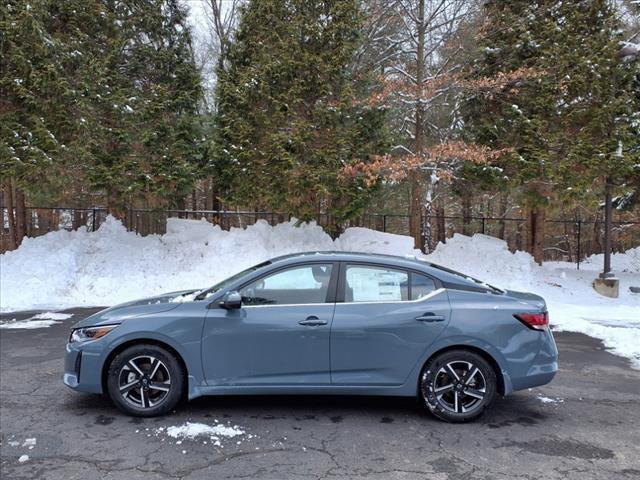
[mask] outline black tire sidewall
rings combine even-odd
[[[419,400],[434,416],[445,421],[455,423],[471,421],[479,417],[492,402],[495,396],[497,389],[497,382],[495,373],[488,361],[476,353],[465,350],[453,350],[438,355],[428,361],[421,373],[418,391]],[[467,361],[478,367],[485,379],[486,384],[485,395],[479,406],[471,412],[463,413],[455,413],[444,409],[437,400],[433,391],[433,386],[437,373],[443,365],[453,361]]]
[[[119,409],[128,414],[134,416],[150,417],[165,414],[176,406],[181,399],[185,383],[185,375],[177,358],[171,353],[160,346],[147,344],[138,344],[130,347],[117,354],[110,363],[107,380],[107,390],[112,401]],[[122,367],[132,358],[146,355],[156,357],[166,365],[171,379],[171,386],[168,394],[160,404],[150,408],[138,408],[125,401],[119,390],[119,374]]]

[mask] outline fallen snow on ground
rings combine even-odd
[[[563,399],[559,397],[553,398],[545,396],[538,394],[537,399],[543,403],[548,404],[555,404],[564,403],[564,399]]]
[[[82,228],[76,231],[56,231],[37,238],[26,238],[18,250],[0,255],[0,311],[109,305],[167,292],[207,287],[241,270],[273,257],[294,252],[340,250],[384,253],[404,256],[418,254],[410,237],[384,233],[362,228],[349,228],[335,241],[314,223],[297,226],[295,221],[272,226],[263,220],[245,229],[234,228],[227,232],[205,221],[168,219],[166,234],[142,237],[126,230],[120,222],[110,216],[95,233]],[[629,285],[640,285],[640,246],[612,257],[613,269],[620,281],[620,299],[610,299],[598,295],[590,285],[602,266],[602,256],[593,256],[582,263],[580,271],[570,262],[550,262],[538,267],[528,253],[509,251],[504,241],[484,235],[465,236],[457,234],[425,258],[502,288],[530,291],[542,295],[547,301],[552,323],[555,329],[582,332],[601,339],[612,352],[629,357],[640,369],[640,294],[630,294]],[[33,319],[25,321],[33,329],[36,321],[53,322],[57,319]],[[0,328],[17,328],[18,322],[8,322]]]
[[[202,436],[213,438],[214,437],[222,437],[231,438],[245,434],[244,430],[237,426],[232,427],[218,424],[212,426],[201,423],[186,422],[182,425],[176,426],[169,426],[166,430],[167,435],[173,438],[184,440],[184,439],[188,439],[192,440]]]
[[[55,312],[44,312],[35,315],[30,318],[38,320],[36,319],[62,320],[66,320],[72,317],[74,314]]]
[[[55,324],[62,323],[59,321],[71,318],[74,314],[69,314],[54,312],[42,312],[44,313],[37,314],[27,319],[19,321],[15,319],[4,321],[0,321],[0,329],[33,329],[50,327]]]
[[[232,439],[238,445],[242,444],[245,440],[255,439],[255,435],[251,434],[246,434],[245,430],[237,425],[224,425],[215,420],[215,425],[193,422],[186,422],[181,425],[157,428],[148,433],[149,429],[145,429],[144,433],[149,437],[153,434],[161,439],[170,438],[174,440],[176,445],[182,445],[185,440],[202,442],[203,446],[209,444],[215,447],[224,448],[224,441]],[[185,449],[182,453],[186,453]]]

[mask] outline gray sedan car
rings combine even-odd
[[[289,255],[257,265],[205,290],[177,292],[111,307],[74,324],[66,351],[64,383],[75,390],[96,393],[107,392],[117,407],[134,416],[158,416],[174,408],[182,398],[192,399],[203,395],[254,394],[325,394],[415,396],[433,415],[451,422],[474,420],[488,407],[495,396],[549,383],[557,372],[557,349],[551,332],[544,300],[533,294],[504,291],[442,267],[413,258],[365,254],[332,252]]]

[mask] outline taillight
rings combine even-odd
[[[520,321],[528,327],[532,329],[539,330],[544,330],[549,324],[549,317],[548,312],[539,312],[535,313],[522,313],[514,314],[514,317]]]

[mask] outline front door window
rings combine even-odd
[[[325,303],[328,291],[332,268],[332,264],[314,264],[295,267],[279,271],[256,280],[242,288],[240,292],[242,297],[243,305],[251,306],[260,305],[296,305],[318,303]]]

